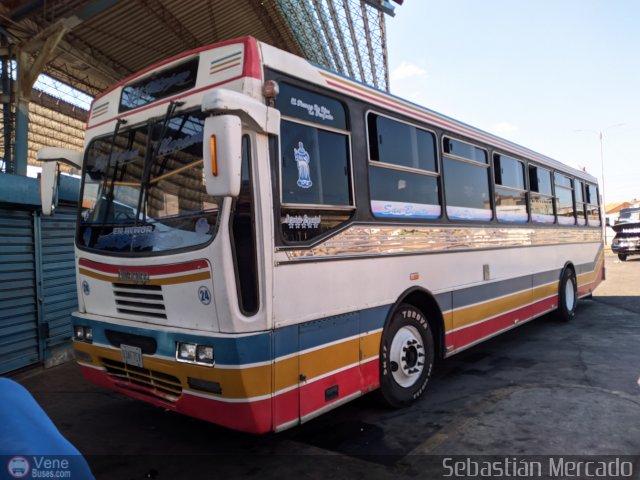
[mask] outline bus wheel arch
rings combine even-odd
[[[380,393],[383,401],[388,405],[397,408],[409,405],[422,396],[431,375],[435,359],[441,355],[443,326],[442,316],[433,296],[421,289],[414,289],[402,295],[390,311],[383,330],[380,349]]]
[[[575,315],[578,297],[577,288],[577,278],[575,268],[573,264],[568,262],[564,267],[561,273],[558,286],[558,307],[556,313],[557,318],[562,321],[570,321]]]

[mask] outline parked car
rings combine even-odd
[[[616,234],[612,242],[611,247],[612,251],[617,254],[619,259],[622,261],[626,261],[627,257],[630,255],[640,254],[640,220],[632,223],[618,223],[612,227]]]
[[[623,223],[631,223],[640,222],[640,207],[632,207],[628,208],[624,208],[620,210],[619,216],[615,223],[617,225]]]

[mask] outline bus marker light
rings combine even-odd
[[[273,98],[277,96],[279,92],[279,86],[277,82],[273,80],[267,80],[263,85],[263,93],[264,97],[269,98]]]
[[[80,326],[74,326],[74,337],[76,340],[83,341],[84,339],[84,327]]]
[[[416,272],[410,274],[410,280],[413,281],[419,280],[420,276],[420,274]]]
[[[211,135],[210,137],[211,157],[211,163],[212,173],[213,177],[218,175],[217,160],[216,143],[216,139],[215,135]]]
[[[74,333],[74,340],[83,342],[92,343],[93,340],[92,329],[93,328],[80,325],[76,325],[73,329]]]

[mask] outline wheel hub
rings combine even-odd
[[[404,326],[398,330],[393,338],[390,351],[390,358],[391,372],[394,379],[400,386],[407,388],[415,384],[419,379],[424,368],[424,360],[425,358],[424,347],[421,336],[416,328],[412,326]]]

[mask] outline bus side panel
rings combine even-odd
[[[299,325],[295,325],[275,330],[273,336],[274,351],[273,374],[273,390],[274,394],[273,411],[273,428],[277,431],[292,427],[298,424],[300,416],[299,410],[300,406],[299,389]]]
[[[584,267],[578,267],[577,275],[578,287],[578,297],[584,297],[590,295],[605,278],[604,248],[601,248],[597,258],[595,270],[592,271],[588,266]]]
[[[383,306],[329,317],[278,329],[274,333],[274,350],[276,358],[274,365],[274,427],[276,431],[283,430],[310,419],[347,401],[379,387],[379,357],[382,328],[391,306]]]
[[[259,332],[251,335],[231,336],[209,335],[207,331],[202,335],[128,325],[119,325],[76,314],[72,318],[74,324],[92,328],[93,342],[74,341],[73,347],[83,375],[90,382],[151,404],[208,421],[229,428],[254,433],[264,433],[273,430],[272,412],[273,392],[272,332]],[[212,366],[201,365],[175,361],[176,342],[213,346],[216,363]],[[125,362],[122,353],[122,344],[137,346],[144,350],[141,356],[142,366]]]

